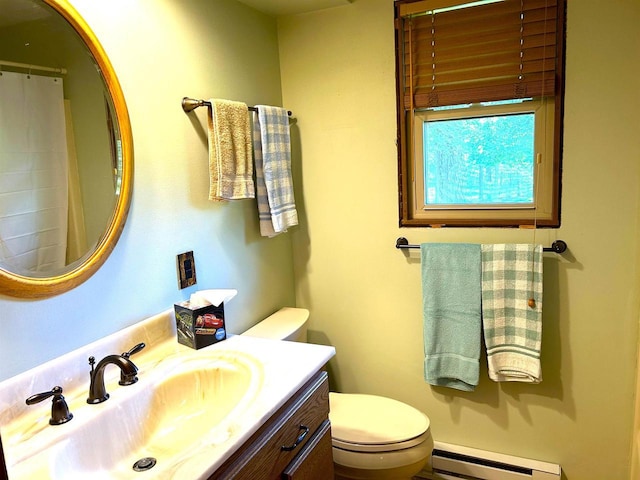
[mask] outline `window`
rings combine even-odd
[[[529,225],[555,227],[560,225],[560,164],[563,90],[564,0],[487,0],[471,3],[467,0],[396,0],[398,90],[400,226],[520,226]]]

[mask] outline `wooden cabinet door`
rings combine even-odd
[[[282,474],[282,480],[322,480],[333,479],[334,474],[333,465],[331,435],[330,424],[329,420],[325,420],[309,441],[304,446],[293,461],[287,466]]]
[[[329,407],[328,398],[329,393],[327,373],[322,370],[311,380],[276,414],[209,479],[212,480],[279,480],[284,469],[292,462],[314,434],[328,418]],[[296,443],[295,449],[290,447]]]

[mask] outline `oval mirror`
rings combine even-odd
[[[112,251],[123,229],[130,203],[133,178],[132,134],[125,100],[115,73],[100,43],[76,10],[65,0],[0,0],[0,294],[25,298],[40,298],[56,295],[74,288],[95,273]]]

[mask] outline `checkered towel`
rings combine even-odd
[[[540,355],[542,328],[542,249],[541,245],[517,244],[496,244],[494,245],[482,245],[482,303],[483,325],[488,362],[489,376],[493,381],[516,381],[534,383],[540,383],[542,379],[540,361]]]
[[[263,165],[263,160],[261,136],[260,123],[257,111],[253,116],[253,144],[255,171],[255,177],[256,197],[259,216],[259,225],[261,235],[267,237],[273,237],[278,234],[274,231],[269,205],[267,191],[264,178]]]
[[[258,158],[262,160],[261,165],[264,189],[258,184],[258,205],[262,235],[271,236],[285,231],[290,227],[298,224],[298,219],[294,196],[291,169],[291,151],[290,142],[289,119],[287,111],[280,107],[258,105],[258,120],[257,125],[260,132],[260,142],[259,146],[254,136],[254,153],[257,167]],[[273,233],[264,223],[270,221],[272,225]],[[261,179],[256,180],[262,184]]]

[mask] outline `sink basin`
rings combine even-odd
[[[117,389],[111,399],[101,404],[89,406],[95,414],[64,439],[52,446],[47,453],[51,479],[111,479],[140,478],[141,473],[133,469],[134,463],[141,460],[142,472],[154,460],[150,474],[155,478],[165,469],[175,471],[181,461],[200,445],[214,445],[225,441],[232,434],[240,414],[252,402],[260,388],[262,376],[259,363],[247,355],[211,355],[184,360],[177,358],[162,361],[154,370],[154,375],[140,376],[140,381],[133,386]]]

